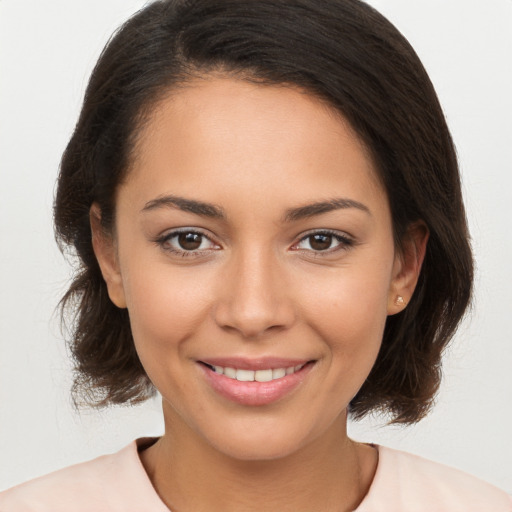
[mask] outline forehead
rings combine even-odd
[[[377,189],[383,193],[373,162],[363,143],[340,113],[326,103],[296,87],[260,85],[232,78],[209,78],[196,80],[182,88],[173,90],[157,104],[139,136],[128,181],[138,180],[141,191],[152,182],[173,189],[158,191],[162,193],[180,192],[200,194],[216,187],[219,192],[229,189],[244,189],[265,194],[270,198],[277,189],[285,193],[296,192],[296,201],[308,201],[311,194],[336,195],[330,188],[343,178],[344,182],[365,181],[363,190]]]

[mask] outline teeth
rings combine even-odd
[[[255,372],[254,371],[238,369],[236,371],[236,380],[244,382],[247,382],[254,381],[255,376]]]
[[[223,371],[224,375],[230,378],[235,379],[236,379],[236,376],[237,372],[235,369],[228,367],[227,367],[223,369]]]
[[[279,379],[292,374],[299,370],[304,366],[302,363],[298,365],[284,368],[257,370],[256,371],[241,369],[237,369],[230,367],[213,366],[212,368],[215,373],[223,375],[229,378],[244,382],[250,382],[254,381],[259,382],[268,382],[277,379]]]
[[[273,378],[273,371],[270,369],[266,370],[259,370],[255,372],[255,380],[259,382],[268,382],[272,380]]]
[[[280,369],[276,369],[272,370],[272,379],[276,379],[284,377],[286,374],[286,369],[282,368],[278,368]]]

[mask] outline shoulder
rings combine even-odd
[[[512,498],[503,491],[488,483],[457,469],[405,452],[379,446],[379,462],[374,481],[366,498],[356,512],[371,512],[382,509],[375,506],[383,503],[390,504],[395,512],[429,512],[433,510],[437,512],[512,512]]]
[[[159,501],[143,468],[137,453],[137,442],[134,441],[117,453],[101,456],[95,459],[62,469],[19,485],[0,493],[0,512],[77,512],[104,511],[155,510],[160,512]],[[148,498],[157,504],[157,509],[147,508]]]

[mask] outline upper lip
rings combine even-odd
[[[235,357],[209,357],[198,361],[211,366],[230,367],[232,368],[257,371],[258,370],[270,369],[287,368],[299,365],[303,365],[312,360],[310,359],[287,358],[275,357],[247,358]]]

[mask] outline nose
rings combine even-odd
[[[295,320],[295,312],[281,265],[270,249],[248,249],[232,256],[221,278],[220,291],[214,311],[215,320],[218,325],[225,330],[236,331],[245,338],[258,338],[272,330],[276,331],[289,328]]]

